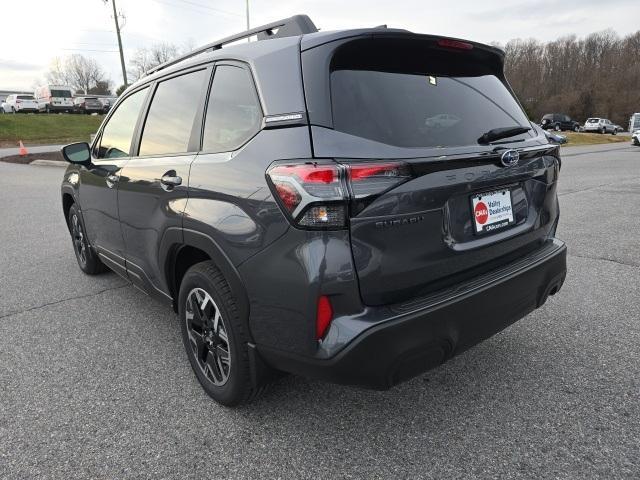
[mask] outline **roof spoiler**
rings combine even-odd
[[[318,30],[310,18],[306,15],[296,15],[291,17],[266,24],[207,44],[192,51],[161,64],[147,71],[145,75],[151,74],[184,61],[191,58],[204,53],[220,49],[227,44],[256,35],[259,40],[287,37],[317,32]]]

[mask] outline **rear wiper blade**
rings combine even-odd
[[[520,126],[513,127],[504,127],[492,129],[485,133],[477,140],[479,144],[487,144],[498,140],[515,136],[532,130],[532,127]]]

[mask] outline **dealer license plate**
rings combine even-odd
[[[471,201],[473,221],[476,233],[481,234],[493,232],[507,227],[515,223],[512,205],[511,190],[507,189],[476,194],[471,197]]]

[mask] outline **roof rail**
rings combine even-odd
[[[293,36],[317,32],[318,30],[310,18],[306,15],[297,15],[260,26],[210,43],[196,49],[188,53],[175,58],[150,69],[144,75],[148,75],[156,72],[206,52],[220,49],[227,44],[256,35],[261,40]]]

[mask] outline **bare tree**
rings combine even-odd
[[[88,89],[87,94],[100,95],[111,95],[110,85],[109,82],[103,81],[97,81],[92,88]]]
[[[141,78],[148,70],[169,60],[179,55],[180,49],[174,45],[169,43],[157,43],[148,48],[141,48],[136,51],[129,63],[130,67],[128,74],[134,80]]]
[[[592,116],[609,118],[614,122],[624,126],[633,112],[640,111],[640,63],[634,60],[640,48],[640,31],[621,39],[611,30],[590,34],[582,40],[570,35],[545,44],[532,40],[513,40],[505,45],[505,73],[510,83],[532,120],[537,121],[546,113],[566,113],[581,122]]]
[[[62,59],[57,57],[51,63],[47,78],[50,83],[67,85],[73,87],[76,91],[80,91],[86,93],[90,90],[100,85],[104,86],[110,83],[100,65],[92,58],[88,58],[78,54],[74,54]]]
[[[62,85],[66,85],[70,84],[70,78],[67,71],[66,67],[65,60],[59,57],[55,57],[50,64],[49,70],[46,75],[48,82],[54,84]]]

